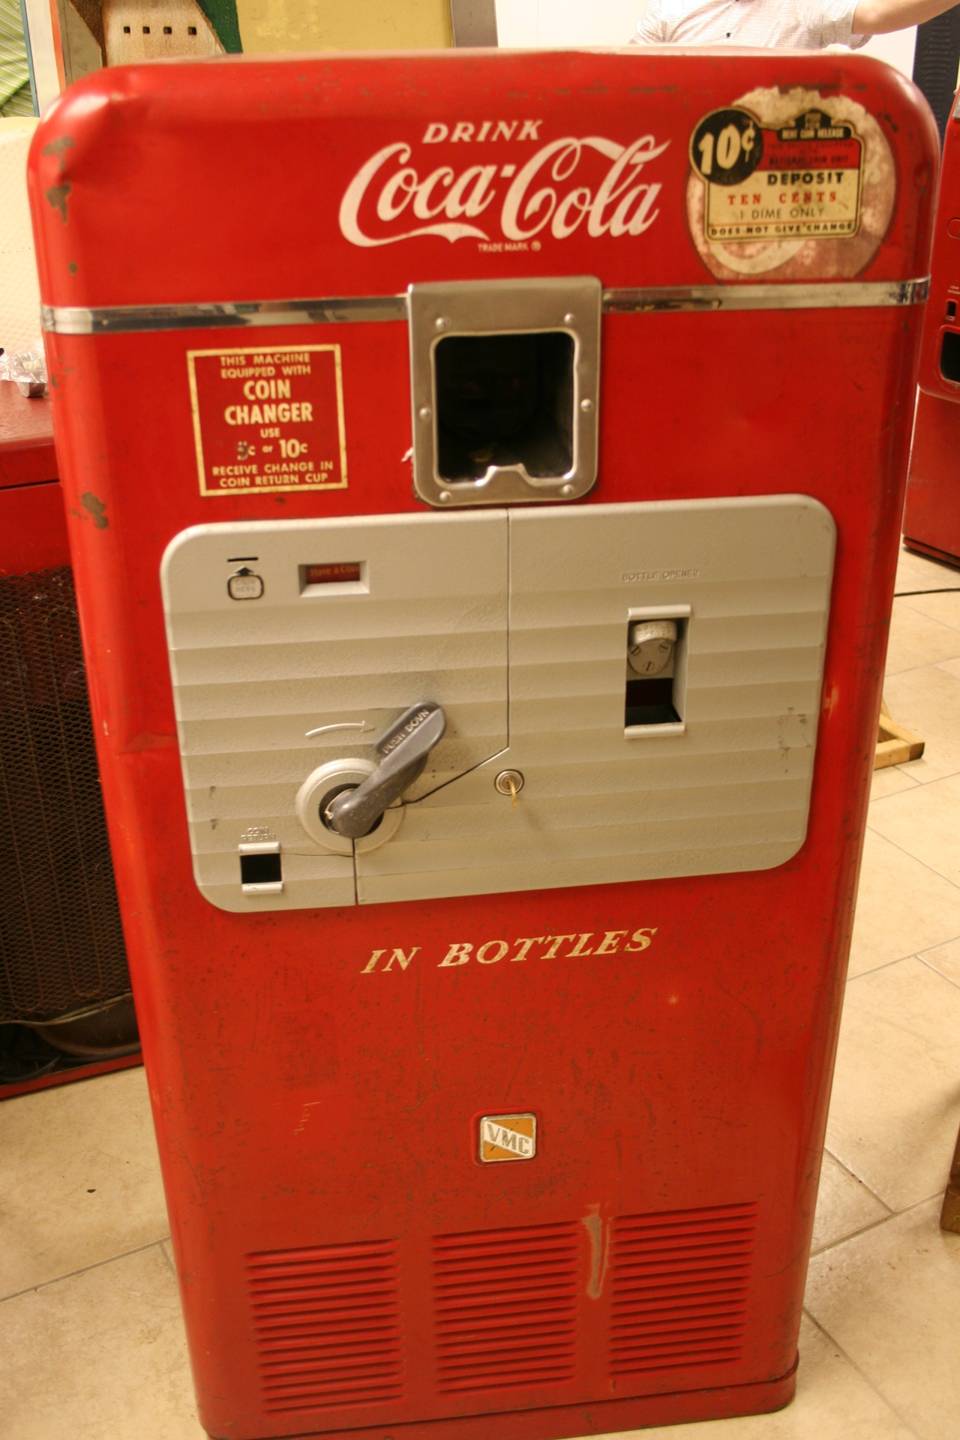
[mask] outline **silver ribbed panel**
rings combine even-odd
[[[826,509],[802,496],[511,512],[510,750],[494,762],[410,810],[402,830],[387,846],[357,858],[360,901],[517,890],[766,868],[782,863],[799,849],[806,832],[834,549],[834,525]],[[690,605],[683,734],[624,734],[624,655],[630,608]],[[521,770],[527,782],[515,807],[494,792],[493,773],[505,766]]]
[[[230,910],[314,907],[355,903],[353,858],[325,851],[307,836],[293,811],[297,789],[314,768],[334,757],[370,754],[370,743],[397,714],[418,700],[437,699],[448,715],[448,734],[410,795],[422,795],[503,749],[507,742],[507,537],[504,517],[472,514],[447,517],[439,527],[432,517],[379,517],[370,519],[201,526],[184,532],[168,547],[163,577],[172,676],[197,884],[211,902]],[[281,894],[252,896],[241,893],[238,846],[249,827],[267,827],[282,845],[284,888]],[[300,566],[362,561],[367,589],[301,594]],[[228,597],[227,578],[238,568],[232,556],[257,556],[246,565],[264,579],[263,598],[239,602]],[[364,722],[365,730],[341,730],[306,738],[307,730],[345,722]]]
[[[199,527],[174,540],[163,565],[171,659],[197,881],[207,898],[227,909],[296,908],[508,891],[766,868],[782,863],[799,849],[806,832],[833,561],[834,525],[826,509],[807,497],[778,497]],[[328,853],[307,837],[294,812],[295,793],[308,774],[326,759],[369,755],[376,734],[410,704],[431,698],[445,706],[450,728],[409,798],[396,836],[354,857]],[[627,616],[649,606],[688,610],[683,732],[623,730]],[[236,847],[249,827],[268,827],[282,843],[284,890],[280,895],[243,895]],[[301,564],[365,561],[368,588],[307,597],[299,592]],[[266,587],[262,599],[238,603],[227,596],[228,556],[250,556]],[[497,772],[520,769],[526,781],[516,806],[493,788]],[[306,730],[358,720],[368,728],[306,737]]]

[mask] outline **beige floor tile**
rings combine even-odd
[[[848,974],[854,976],[960,936],[960,889],[873,831],[868,829],[865,840]],[[886,798],[871,807],[871,826],[873,817],[894,800]],[[922,787],[910,787],[920,793]]]
[[[155,1247],[0,1303],[0,1329],[7,1353],[13,1357],[0,1376],[0,1403],[7,1440],[118,1440],[125,1435],[143,1440],[205,1440],[195,1413],[174,1281],[162,1256]],[[828,1338],[805,1316],[800,1338],[801,1363],[797,1399],[789,1408],[774,1415],[750,1417],[712,1424],[632,1432],[640,1440],[709,1440],[853,1440],[913,1440],[913,1434],[837,1350]]]
[[[960,938],[923,952],[919,958],[955,984],[960,986]]]
[[[10,1295],[161,1239],[168,1230],[143,1070],[136,1068],[23,1096],[0,1103],[0,1296]]]
[[[941,626],[960,628],[960,572],[954,572],[956,576],[956,583],[949,593],[936,593],[906,596],[895,601],[894,612],[897,616],[902,609],[909,609],[919,616],[926,617]]]
[[[916,787],[911,791],[889,796],[871,805],[869,819],[871,829],[960,888],[960,773]],[[919,939],[915,951],[928,947]],[[911,887],[914,881],[910,877],[902,882]],[[955,937],[944,935],[942,941]]]
[[[926,1203],[828,1251],[812,1260],[807,1292],[808,1308],[851,1360],[898,1412],[906,1416],[921,1440],[955,1440],[960,1430],[960,1365],[957,1360],[960,1331],[960,1236],[945,1234],[938,1229],[939,1199]]]
[[[800,1334],[800,1362],[796,1400],[785,1409],[775,1413],[721,1421],[620,1433],[609,1440],[914,1440],[914,1434],[809,1318],[805,1315]]]
[[[865,1185],[841,1165],[828,1150],[823,1159],[811,1250],[815,1253],[848,1237],[888,1217],[891,1212]]]
[[[953,674],[947,667],[954,662],[947,661],[945,665],[932,665],[888,676],[883,688],[889,714],[898,723],[918,733],[926,743],[924,755],[908,765],[911,778],[923,784],[960,772],[960,674]]]
[[[898,1212],[937,1192],[945,1184],[960,1117],[960,990],[914,957],[853,979],[847,985],[827,1139],[829,1151],[891,1209]]]
[[[953,567],[909,552],[905,548],[901,548],[896,575],[895,591],[899,591],[950,586],[956,585],[960,589],[960,571]]]
[[[957,658],[960,653],[960,629],[948,623],[943,623],[913,608],[914,601],[899,600],[895,602],[885,665],[886,677],[927,665]],[[957,621],[960,625],[960,593],[955,595],[925,597],[928,602],[935,600],[947,601],[956,611]]]
[[[897,766],[888,766],[874,771],[871,782],[870,795],[871,800],[884,798],[890,794],[898,793],[912,788],[918,783],[909,775],[909,765],[903,767]]]
[[[206,1440],[195,1413],[175,1280],[157,1245],[0,1303],[0,1332],[4,1361],[0,1374],[0,1412],[5,1440],[165,1440]]]

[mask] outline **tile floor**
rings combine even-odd
[[[927,737],[923,760],[876,775],[801,1341],[799,1393],[794,1405],[776,1415],[642,1433],[652,1440],[956,1440],[960,1435],[960,1236],[942,1234],[936,1223],[960,1111],[960,574],[904,554],[897,590],[952,586],[959,593],[900,599],[896,603],[885,692],[894,717]],[[203,1440],[193,1407],[143,1072],[133,1070],[0,1103],[0,1437],[11,1440]]]

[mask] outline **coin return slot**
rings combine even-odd
[[[490,468],[520,467],[533,478],[562,477],[574,468],[573,417],[575,341],[563,330],[447,337],[437,344],[434,351],[437,415],[438,474],[449,483],[480,480]]]
[[[960,384],[960,332],[945,330],[942,336],[940,362],[940,368],[942,376],[949,381]]]
[[[282,869],[281,858],[279,854],[240,855],[241,882],[245,885],[276,882],[282,880]]]
[[[282,862],[279,846],[275,843],[267,842],[266,844],[241,846],[239,855],[241,887],[245,894],[277,894],[283,891]]]
[[[682,696],[684,688],[687,618],[682,616],[655,613],[631,617],[628,622],[626,636],[626,665],[624,727],[627,737],[649,733],[682,733],[684,729]]]

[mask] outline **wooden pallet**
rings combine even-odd
[[[925,742],[919,735],[894,721],[888,713],[885,700],[881,700],[877,743],[875,753],[874,770],[920,758],[924,754]]]

